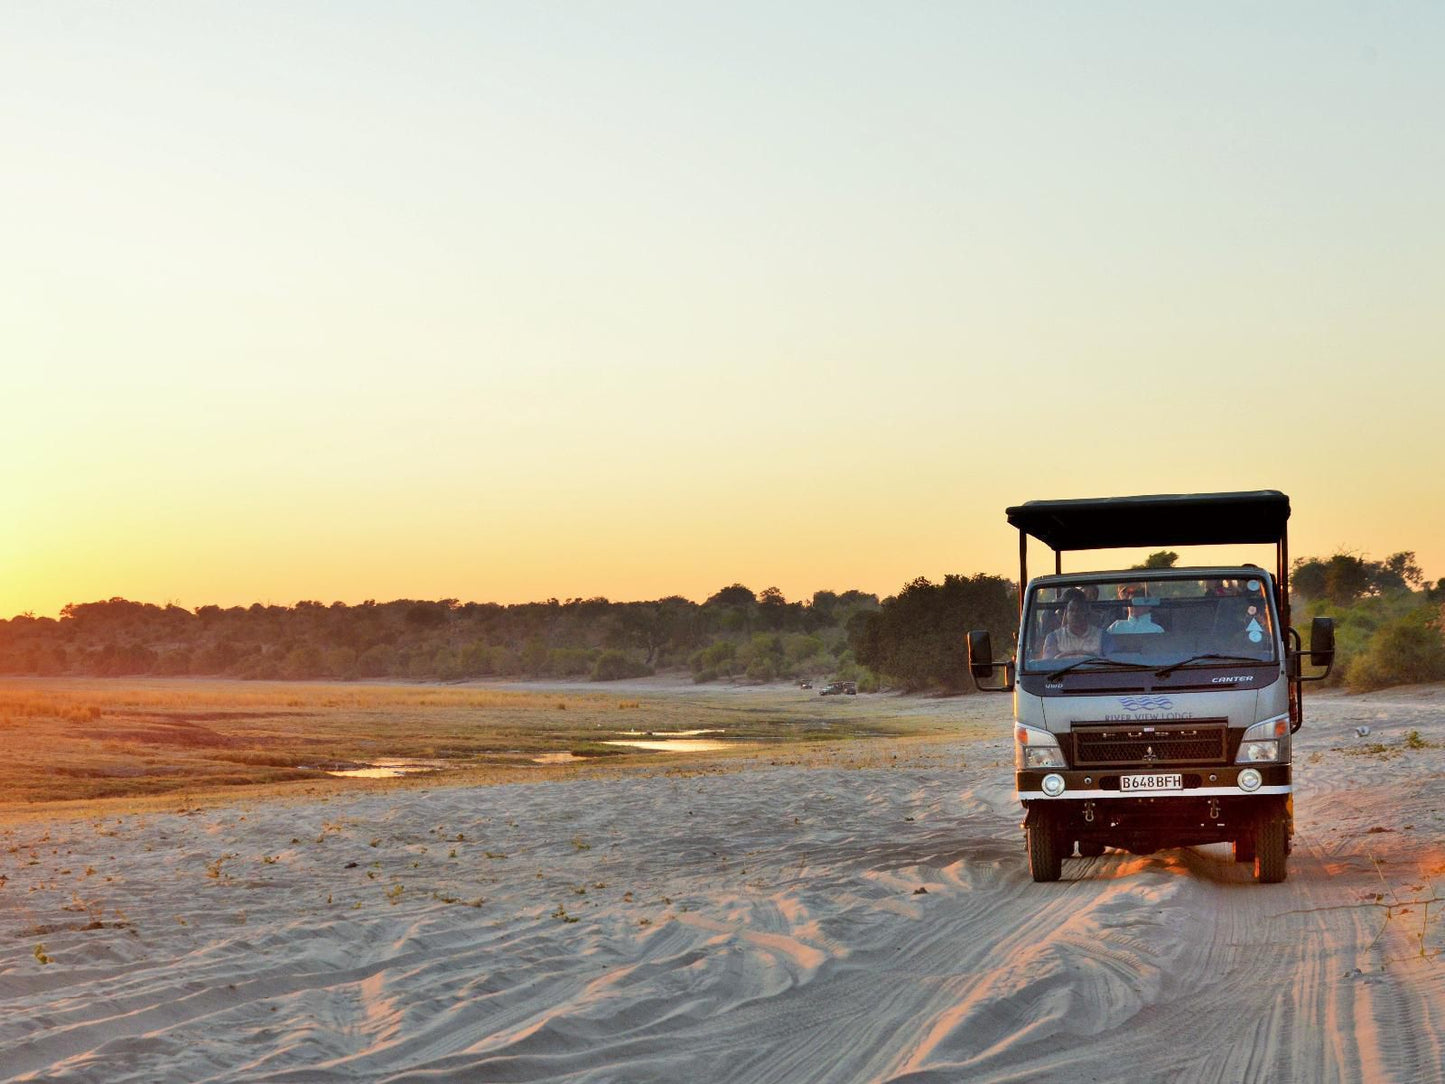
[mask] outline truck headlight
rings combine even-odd
[[[1273,762],[1278,760],[1279,742],[1275,740],[1242,742],[1236,763],[1244,763]]]
[[[1258,789],[1263,781],[1261,775],[1255,768],[1247,768],[1238,773],[1237,782],[1239,787],[1248,792],[1252,792]]]
[[[1287,715],[1281,715],[1252,725],[1244,732],[1235,763],[1265,763],[1282,762],[1289,759],[1289,719]]]
[[[1066,785],[1063,777],[1056,773],[1050,773],[1044,777],[1041,783],[1041,788],[1045,794],[1051,797],[1056,797],[1063,793]]]
[[[1023,769],[1050,768],[1065,768],[1066,764],[1056,737],[1050,732],[1018,723],[1015,730],[1016,748],[1016,767]]]

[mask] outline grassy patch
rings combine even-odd
[[[577,763],[549,767],[533,763],[542,754],[568,752],[598,764],[684,764],[676,753],[647,753],[602,743],[629,729],[664,737],[668,732],[710,729],[755,751],[762,742],[780,747],[901,735],[959,733],[960,721],[938,715],[910,713],[908,705],[891,699],[838,706],[787,688],[679,694],[664,692],[619,702],[614,694],[516,690],[466,686],[291,683],[188,679],[17,678],[0,680],[0,727],[10,755],[0,760],[0,811],[9,813],[62,802],[144,801],[159,809],[217,796],[234,799],[238,791],[269,793],[328,793],[368,786],[408,785],[405,781],[339,780],[325,774],[327,769],[355,767],[388,757],[442,761],[448,782],[486,782],[576,772]],[[420,776],[411,785],[427,785],[439,778]]]

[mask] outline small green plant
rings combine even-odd
[[[1405,735],[1405,742],[1406,746],[1412,749],[1422,749],[1431,747],[1432,743],[1422,738],[1417,729],[1412,729]]]
[[[52,962],[52,958],[46,954],[44,944],[38,942],[33,951],[34,958],[42,965],[46,965]]]
[[[579,837],[574,837],[571,842],[574,847],[577,851],[586,851],[591,849],[591,845],[583,840]]]
[[[566,911],[564,906],[559,904],[555,911],[551,915],[552,918],[557,919],[565,923],[574,923],[580,920],[576,917],[569,915]]]

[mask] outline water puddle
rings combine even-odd
[[[652,739],[618,740],[607,740],[603,744],[628,747],[652,751],[675,752],[707,752],[718,751],[737,747],[736,743],[711,739],[676,739],[654,738]]]
[[[710,734],[721,734],[727,732],[723,729],[717,727],[712,729],[701,729],[666,731],[652,731],[630,730],[616,731],[616,733],[629,738],[654,738],[661,739],[690,738]]]
[[[443,761],[406,758],[383,758],[366,767],[340,770],[329,770],[326,774],[336,777],[351,778],[392,778],[438,771],[446,766]]]

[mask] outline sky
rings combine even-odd
[[[917,576],[1017,572],[1017,542],[1003,509],[1030,499],[1275,488],[1290,494],[1292,554],[1416,552],[1427,577],[1445,577],[1445,125],[1445,8],[1438,4],[876,3],[93,3],[0,1],[0,618],[116,596],[184,606],[438,598],[503,602],[590,597],[702,599],[734,581],[804,599],[821,589],[892,593]]]

